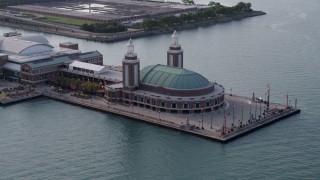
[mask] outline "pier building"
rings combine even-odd
[[[103,65],[103,60],[102,55],[99,51],[85,52],[78,51],[78,45],[75,43],[62,43],[58,46],[51,45],[47,39],[40,35],[15,35],[17,36],[4,37],[0,37],[0,77],[5,79],[22,83],[32,84],[34,85],[43,83],[52,78],[59,76],[59,72],[61,68],[68,68],[69,63],[70,65],[74,60],[92,64]]]
[[[172,41],[167,52],[167,64],[165,65],[158,64],[148,66],[140,70],[140,60],[134,50],[134,45],[132,40],[130,39],[127,45],[127,52],[123,60],[123,82],[107,86],[106,89],[107,93],[106,94],[108,101],[127,104],[133,106],[139,106],[158,111],[177,113],[194,113],[213,110],[223,106],[224,100],[224,88],[222,85],[209,81],[199,73],[183,68],[183,51],[178,41],[178,37],[175,31],[172,36]]]

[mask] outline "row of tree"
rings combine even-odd
[[[183,14],[177,17],[178,16],[166,16],[155,19],[145,19],[141,25],[142,28],[149,30],[162,29],[162,28],[179,26],[185,24],[213,19],[219,17],[231,16],[244,13],[251,12],[252,12],[251,5],[250,3],[246,3],[240,2],[236,5],[231,7],[224,6],[219,3],[214,2],[210,2],[209,5],[211,7],[203,9],[195,13],[193,13]]]
[[[84,92],[85,93],[91,94],[95,94],[97,90],[101,89],[102,87],[102,83],[97,83],[86,81],[81,81],[78,79],[72,79],[63,77],[59,77],[56,81],[56,84],[61,87],[68,89],[75,90],[80,90]]]
[[[95,23],[89,24],[85,23],[80,26],[80,29],[91,32],[100,33],[113,33],[126,31],[126,27],[122,26],[118,24],[109,24]]]
[[[195,4],[193,0],[182,0],[182,3],[187,4],[192,4],[190,5]]]

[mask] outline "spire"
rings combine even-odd
[[[127,45],[127,54],[131,54],[130,55],[134,54],[134,46],[133,41],[130,37],[128,44]]]
[[[172,44],[170,45],[175,45],[173,46],[178,45],[178,36],[176,31],[176,29],[172,35]]]

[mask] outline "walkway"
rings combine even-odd
[[[133,106],[107,102],[103,97],[94,97],[90,99],[83,99],[71,96],[71,93],[62,94],[52,91],[50,87],[43,86],[36,89],[42,92],[44,96],[94,109],[112,113],[157,125],[173,129],[190,133],[215,140],[225,142],[268,124],[296,113],[300,113],[299,109],[287,108],[283,105],[275,104],[270,104],[270,111],[264,115],[263,114],[266,107],[264,103],[251,102],[251,99],[243,97],[226,95],[225,99],[229,105],[222,109],[216,111],[199,113],[200,114],[177,114],[153,111],[154,110]],[[225,117],[226,117],[226,133],[224,136],[222,131]]]

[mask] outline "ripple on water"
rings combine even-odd
[[[267,83],[271,84],[272,102],[285,103],[285,95],[288,91],[291,98],[291,105],[298,97],[298,105],[302,110],[301,114],[281,121],[227,144],[222,144],[185,134],[133,121],[128,119],[42,98],[4,107],[0,105],[0,173],[2,179],[307,179],[315,179],[319,177],[320,161],[318,157],[319,147],[319,92],[320,46],[318,40],[320,36],[319,14],[320,1],[312,0],[307,2],[298,0],[282,1],[250,1],[255,8],[267,11],[268,15],[229,23],[177,32],[184,51],[184,61],[185,67],[200,73],[209,79],[224,85],[227,93],[232,88],[234,94],[251,96],[254,91],[259,97],[264,95]],[[165,63],[166,51],[170,42],[170,33],[157,36],[135,39],[135,49],[141,59],[141,67],[152,64]],[[104,44],[51,35],[43,34],[54,44],[64,41],[77,41],[84,51],[97,50],[103,53],[105,64],[121,65],[126,42]],[[235,4],[236,0],[223,0],[222,3]],[[13,29],[1,27],[0,32],[3,33]],[[207,0],[198,1],[207,4]]]

